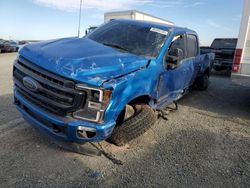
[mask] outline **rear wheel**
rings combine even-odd
[[[203,74],[203,75],[197,78],[196,83],[197,89],[204,91],[202,90],[207,90],[207,89],[209,85],[209,78],[208,74]]]
[[[134,110],[133,115],[129,116],[131,117],[126,117],[128,113],[126,111],[124,115],[125,119],[122,124],[119,125],[119,124],[115,127],[111,136],[109,139],[111,142],[119,146],[121,146],[127,143],[133,139],[141,135],[147,131],[151,126],[153,126],[157,119],[156,113],[154,111],[149,105],[143,104],[137,104],[132,106],[128,105],[126,106],[130,106],[129,109],[131,115],[131,106]]]
[[[226,76],[229,77],[231,76],[231,68],[228,68],[225,73]]]

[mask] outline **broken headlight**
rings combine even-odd
[[[81,84],[77,84],[76,87],[76,89],[86,91],[87,95],[86,103],[85,104],[81,109],[73,113],[73,117],[79,119],[95,122],[102,123],[103,121],[103,116],[106,109],[109,103],[112,91],[110,90],[87,87]]]

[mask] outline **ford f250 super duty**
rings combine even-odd
[[[14,63],[13,73],[14,83],[14,99],[17,108],[29,123],[57,139],[75,142],[99,141],[107,139],[118,145],[124,144],[146,131],[156,120],[156,110],[163,108],[182,97],[191,86],[203,90],[207,89],[209,76],[214,56],[213,52],[200,55],[199,42],[196,32],[185,28],[144,21],[126,20],[113,20],[99,27],[88,35],[82,38],[67,38],[36,43],[24,46],[19,52],[18,56]]]

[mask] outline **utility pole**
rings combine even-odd
[[[80,6],[79,13],[79,17],[78,30],[78,37],[80,37],[80,33],[81,23],[81,19],[82,5],[82,0],[80,0]]]

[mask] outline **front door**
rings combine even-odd
[[[165,69],[164,71],[160,77],[158,88],[158,106],[161,107],[169,104],[176,100],[178,100],[182,95],[187,84],[186,81],[186,76],[188,73],[189,66],[190,66],[187,58],[187,54],[185,46],[186,41],[185,38],[185,34],[177,34],[173,39],[167,52],[166,51],[166,56],[172,56],[170,57],[176,56],[175,52],[178,51],[179,53],[179,59],[177,64],[173,66],[170,64],[173,63],[169,61],[167,57],[164,63],[165,65]]]

